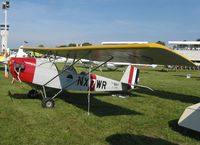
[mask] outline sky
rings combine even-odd
[[[162,41],[166,42],[172,40],[195,40],[200,37],[200,0],[10,0],[10,8],[8,12],[8,20],[10,27],[8,42],[8,47],[13,48],[18,48],[24,41],[28,41],[30,45],[38,45],[42,44],[51,47],[73,43],[77,43],[90,42],[94,44],[99,44],[103,41],[147,41],[151,42]],[[1,9],[0,18],[2,24],[4,21],[4,14]]]

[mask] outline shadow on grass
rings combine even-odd
[[[141,93],[147,94],[148,95],[155,96],[160,98],[172,100],[176,100],[186,103],[196,103],[200,102],[200,97],[189,95],[187,95],[176,93],[164,91],[154,90],[154,92],[153,92],[146,90],[142,89],[138,89],[137,91],[136,89],[136,92]]]
[[[15,94],[14,92],[14,94],[9,91],[8,90],[8,95],[11,99],[13,102],[13,99],[40,99],[41,101],[42,97],[43,96],[39,96],[36,98],[30,98],[26,95],[28,94]]]
[[[195,131],[182,127],[178,125],[178,119],[174,120],[172,120],[168,122],[169,127],[174,131],[179,133],[185,136],[189,137],[193,139],[195,139],[199,141],[200,141],[200,139],[199,132]]]
[[[4,71],[6,69],[3,67],[4,66],[0,67],[0,71]]]
[[[98,99],[94,97],[96,94],[91,94],[91,101],[90,99],[91,105],[91,110],[90,108],[91,113],[100,117],[108,116],[123,115],[142,115],[142,113],[137,112],[133,110],[127,109],[129,108],[124,108],[120,106],[105,102]],[[85,93],[69,93],[64,92],[61,96],[60,98],[69,103],[73,105],[86,111],[87,111],[87,94]],[[104,94],[97,94],[99,96],[104,95],[102,96],[106,96],[106,94],[102,93]],[[109,95],[110,97],[110,94]]]
[[[141,135],[127,134],[114,134],[116,135],[112,135],[106,138],[106,141],[111,145],[146,145],[150,144],[155,145],[177,145],[177,144],[172,143],[168,141],[158,138],[155,138]]]
[[[90,99],[91,105],[91,110],[90,108],[91,113],[100,117],[106,116],[123,115],[141,115],[143,114],[135,111],[112,104],[96,99],[92,94],[91,97],[91,101]],[[74,93],[64,92],[59,95],[60,100],[61,99],[64,100],[64,101],[73,105],[77,107],[86,111],[87,111],[87,93]],[[28,97],[27,98],[27,94],[13,94],[9,91],[8,90],[8,95],[9,95],[12,101],[14,100],[12,99],[33,99]],[[109,95],[110,97],[110,94],[106,94],[102,93],[104,94],[98,94],[98,96],[102,96]],[[39,98],[34,98],[37,99],[41,99],[41,97]],[[54,94],[56,92],[50,92]]]

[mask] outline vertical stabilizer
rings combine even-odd
[[[138,69],[132,65],[130,65],[130,67],[129,65],[125,71],[124,75],[122,77],[120,82],[127,84],[128,84],[131,89],[135,88],[134,87],[134,85],[138,84],[139,80],[139,69]]]
[[[16,57],[22,57],[20,58],[24,57],[27,57],[28,55],[24,52],[22,48],[19,48],[17,53]]]

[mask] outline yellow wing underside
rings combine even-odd
[[[0,63],[6,62],[5,61],[5,56],[0,55]]]
[[[191,66],[195,66],[191,61],[178,54],[172,50],[164,46],[157,44],[153,43],[149,43],[147,44],[137,44],[115,45],[107,45],[91,46],[69,47],[52,48],[36,47],[25,47],[27,46],[22,47],[22,49],[27,50],[29,50],[37,52],[44,54],[49,54],[49,55],[53,54],[59,56],[71,58],[82,58],[97,61],[104,61],[110,58],[111,57],[113,57],[112,62],[127,62],[132,63],[147,64],[151,64],[172,65]]]

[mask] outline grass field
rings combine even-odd
[[[26,97],[26,93],[32,88],[24,84],[16,83],[11,86],[11,80],[8,80],[3,77],[3,71],[0,71],[0,144],[3,145],[110,145],[144,145],[148,144],[159,145],[172,145],[176,144],[187,145],[196,145],[200,144],[200,134],[178,127],[177,122],[180,116],[186,107],[192,104],[200,102],[200,71],[190,71],[162,72],[158,70],[148,69],[141,69],[140,78],[140,84],[149,86],[155,90],[154,92],[142,89],[138,89],[131,92],[132,95],[126,99],[122,99],[117,97],[113,97],[109,94],[102,93],[92,94],[91,104],[91,114],[87,116],[87,93],[62,93],[56,100],[55,108],[51,109],[42,109],[40,99],[30,99]],[[107,71],[103,73],[99,72],[96,73],[120,80],[122,73],[121,71],[111,72]],[[191,74],[193,78],[187,79],[186,74]]]

